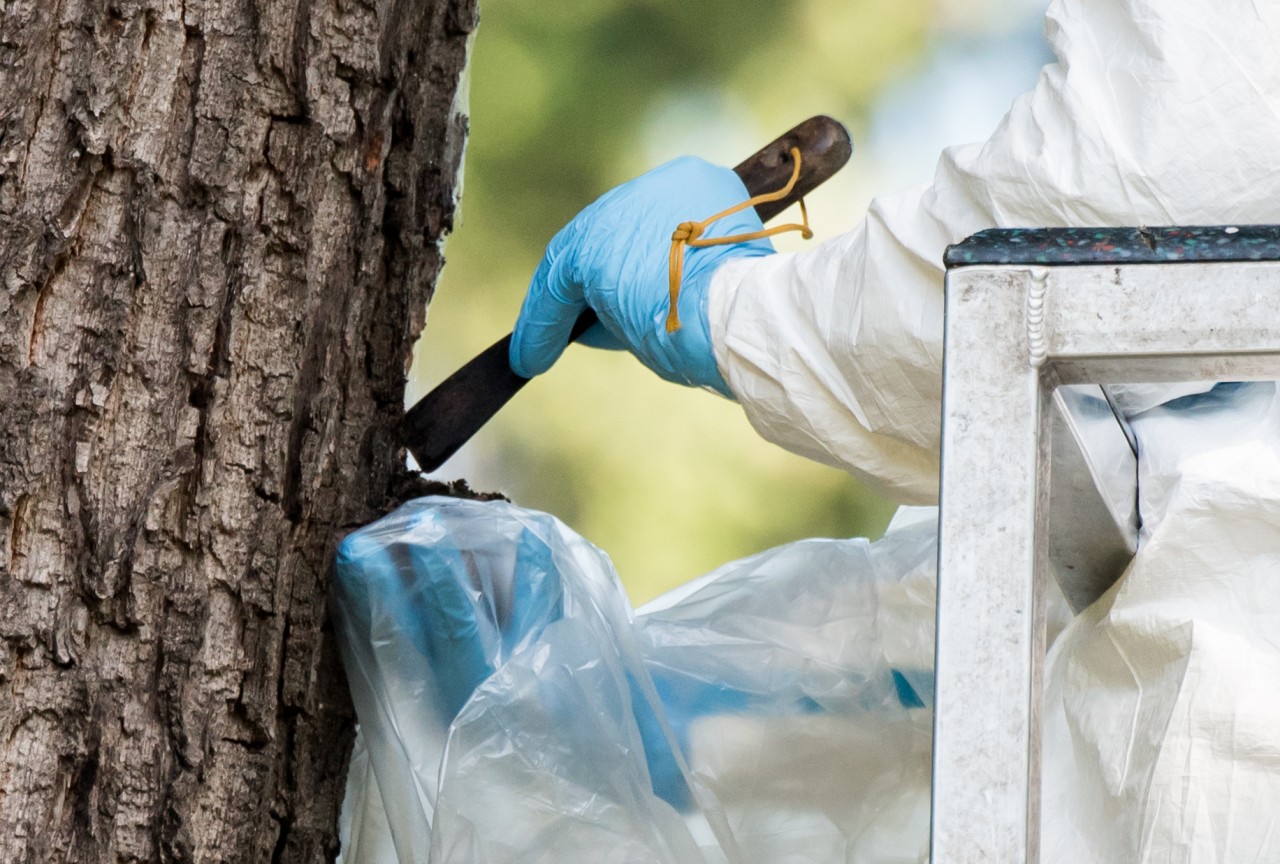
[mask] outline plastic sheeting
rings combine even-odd
[[[362,728],[344,810],[344,860],[350,864],[393,861],[542,862],[913,862],[926,858],[935,554],[932,510],[902,511],[882,541],[804,541],[728,565],[633,614],[606,556],[552,517],[504,504],[424,498],[343,541],[337,567],[336,620]],[[1280,860],[1280,566],[1280,398],[1273,383],[1219,385],[1131,417],[1139,443],[1143,532],[1139,552],[1126,574],[1103,598],[1073,620],[1052,622],[1044,708],[1042,859],[1047,864],[1138,862],[1265,864]]]
[[[934,563],[933,519],[893,529],[880,542],[812,540],[784,546],[725,567],[634,615],[607,556],[552,517],[504,503],[431,498],[411,503],[343,541],[337,558],[334,615],[362,729],[344,809],[344,856],[346,864],[392,861],[523,862],[908,862],[926,856],[932,683]]]

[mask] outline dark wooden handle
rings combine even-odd
[[[478,355],[425,396],[407,412],[402,427],[402,437],[423,471],[433,471],[451,456],[530,380],[514,374],[509,365],[510,333]],[[836,173],[849,159],[853,146],[845,128],[830,117],[818,116],[808,119],[764,147],[734,168],[752,197],[785,187],[793,171],[791,150],[798,147],[801,153],[801,174],[792,192],[784,199],[755,207],[762,221],[768,221]],[[576,320],[569,339],[573,342],[598,321],[595,313],[588,309]]]
[[[762,221],[767,222],[831,177],[846,164],[852,153],[851,139],[842,125],[830,117],[820,115],[808,119],[761,149],[734,168],[752,197],[783,188],[791,177],[793,165],[790,153],[793,148],[799,148],[801,155],[801,172],[795,188],[782,200],[759,205],[755,208]]]

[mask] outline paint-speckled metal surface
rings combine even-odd
[[[975,265],[1051,264],[1058,265],[1165,263],[1180,261],[1280,261],[1280,225],[1241,225],[1237,226],[1215,226],[1079,228],[1025,228],[984,230],[948,248],[943,259],[947,268]]]

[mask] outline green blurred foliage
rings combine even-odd
[[[482,0],[482,20],[472,58],[469,137],[460,227],[445,248],[448,260],[415,362],[412,396],[420,394],[511,328],[541,250],[552,234],[595,196],[664,159],[686,151],[731,164],[811,113],[828,113],[847,123],[857,141],[879,89],[919,62],[929,31],[931,0],[717,0],[710,2],[571,0]],[[806,536],[879,535],[893,508],[847,476],[783,452],[756,437],[737,406],[718,397],[661,382],[628,356],[573,346],[552,371],[532,384],[476,438],[463,465],[455,460],[442,475],[466,474],[476,488],[499,487],[520,504],[553,512],[611,554],[634,601],[644,601],[726,561]],[[811,195],[814,212],[845,214],[816,225],[821,237],[847,230],[856,216],[846,186]]]

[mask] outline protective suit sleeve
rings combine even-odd
[[[936,499],[941,384],[943,289],[942,256],[946,246],[984,228],[1108,225],[1229,224],[1274,221],[1280,174],[1266,164],[1280,135],[1280,77],[1273,34],[1280,32],[1280,8],[1238,0],[1213,5],[1191,0],[1125,0],[1109,3],[1058,0],[1049,7],[1045,30],[1058,62],[1044,67],[1033,90],[1019,97],[988,141],[945,149],[931,183],[876,199],[857,228],[805,252],[727,263],[712,276],[708,305],[713,347],[722,374],[759,434],[795,452],[867,478],[904,503],[924,503]]]

